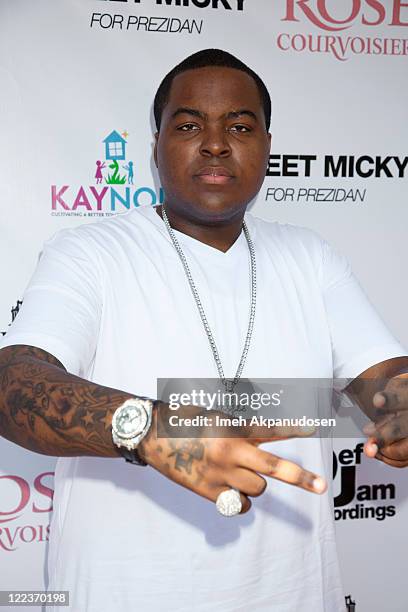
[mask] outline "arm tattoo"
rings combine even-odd
[[[59,361],[47,352],[30,346],[18,345],[0,349],[0,435],[30,450],[47,455],[64,456],[79,456],[84,455],[108,457],[118,457],[119,453],[111,440],[111,420],[114,411],[121,403],[132,396],[127,393],[95,384],[68,373]]]

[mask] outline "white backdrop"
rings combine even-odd
[[[405,236],[408,219],[406,193],[408,171],[407,70],[408,40],[408,6],[400,0],[183,0],[63,0],[38,0],[34,3],[19,0],[2,0],[0,7],[0,104],[1,266],[0,331],[7,332],[44,241],[59,228],[91,222],[137,205],[151,205],[160,201],[160,187],[151,160],[153,128],[151,106],[155,90],[165,73],[188,54],[207,47],[222,47],[243,59],[265,79],[273,99],[273,147],[270,170],[252,211],[259,216],[312,227],[348,256],[359,279],[396,336],[408,347],[406,268],[408,247]],[[358,612],[407,611],[408,603],[405,584],[399,580],[400,568],[406,566],[408,503],[408,471],[399,471],[362,458],[356,440],[336,440],[335,513],[346,595],[351,594]],[[0,589],[38,589],[43,587],[54,460],[25,451],[1,439],[0,444]],[[109,144],[125,151],[117,173],[127,181],[130,160],[134,169],[134,185],[105,182],[116,170],[109,167]],[[102,183],[96,180],[96,161],[104,162]]]

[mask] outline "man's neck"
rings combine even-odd
[[[195,224],[185,218],[181,218],[165,208],[168,219],[172,228],[223,252],[227,252],[241,234],[243,218],[240,216],[234,219],[228,225],[212,226],[207,226]],[[156,212],[162,219],[162,205],[156,207]]]

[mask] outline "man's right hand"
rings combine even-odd
[[[311,492],[321,494],[328,488],[324,479],[292,462],[257,447],[261,443],[297,437],[308,437],[313,431],[292,427],[277,427],[269,429],[268,438],[256,436],[257,434],[248,428],[242,428],[242,437],[211,437],[211,428],[202,427],[198,437],[157,437],[157,424],[167,422],[170,411],[168,404],[157,402],[154,412],[152,426],[148,434],[139,445],[138,449],[141,456],[148,464],[176,483],[215,503],[219,493],[231,487],[240,491],[242,506],[241,514],[247,512],[251,506],[250,497],[260,496],[265,490],[267,485],[264,475],[304,489]],[[186,406],[178,409],[178,416],[191,417],[199,415],[209,415],[207,410],[192,406]],[[231,436],[231,430],[226,429],[226,436]],[[210,415],[215,415],[217,411],[211,411]],[[225,417],[220,411],[218,414]]]

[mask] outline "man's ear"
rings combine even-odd
[[[155,137],[154,152],[154,160],[156,168],[158,168],[157,151],[158,140],[159,136],[159,132],[156,132],[154,136]]]
[[[266,171],[267,172],[269,167],[269,163],[271,150],[272,144],[272,134],[268,132],[267,136],[268,142],[267,162]]]

